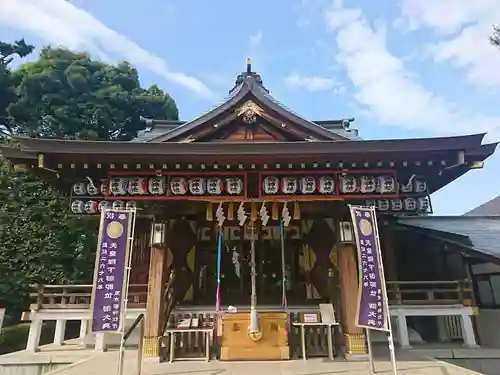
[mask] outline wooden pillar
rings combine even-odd
[[[156,246],[152,246],[149,267],[148,288],[145,323],[145,331],[143,341],[143,352],[146,357],[160,357],[160,339],[163,334],[161,331],[164,311],[164,294],[166,282],[166,278],[167,252],[164,248]]]
[[[358,280],[356,256],[356,250],[354,245],[340,245],[338,253],[339,274],[342,304],[342,324],[345,341],[345,349],[346,357],[354,358],[357,355],[363,355],[367,354],[367,350],[364,332],[362,328],[356,327],[355,322],[357,310],[358,296]]]

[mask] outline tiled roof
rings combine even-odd
[[[470,211],[463,215],[466,216],[500,216],[500,196],[497,197],[487,202],[486,202]]]

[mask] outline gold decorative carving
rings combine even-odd
[[[262,330],[257,332],[249,332],[248,335],[250,339],[250,340],[255,342],[261,340],[263,336]]]
[[[257,105],[257,104],[250,100],[248,100],[240,107],[236,110],[237,115],[242,117],[242,120],[246,123],[250,124],[255,122],[258,116],[262,114],[264,112],[262,108]]]
[[[345,338],[346,354],[358,355],[367,354],[367,348],[364,334],[351,334],[346,333],[344,334]]]
[[[143,340],[143,352],[144,356],[149,357],[159,357],[160,355],[160,338],[156,337],[144,337]]]

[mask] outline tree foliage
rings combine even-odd
[[[493,34],[490,38],[490,42],[495,46],[499,48],[500,48],[500,26],[494,26],[493,29],[494,29]]]
[[[12,44],[0,43],[0,124],[4,135],[3,142],[12,142],[11,136],[20,135],[35,137],[100,140],[130,140],[145,126],[139,117],[178,119],[178,113],[176,105],[172,98],[155,85],[145,89],[140,87],[137,71],[126,62],[113,65],[94,60],[86,53],[73,52],[66,49],[49,47],[42,49],[38,60],[25,63],[11,71],[8,66],[14,56],[25,56],[34,49],[22,40]],[[16,313],[26,306],[28,287],[34,283],[52,283],[89,282],[92,277],[97,229],[96,221],[82,219],[70,216],[68,198],[61,195],[46,183],[30,174],[17,174],[9,163],[0,158],[0,296],[7,304],[8,310]]]
[[[141,89],[137,71],[127,62],[111,65],[93,59],[86,53],[77,53],[66,49],[46,47],[42,50],[37,61],[23,64],[11,74],[17,97],[7,108],[8,113],[17,123],[16,133],[32,137],[101,140],[131,140],[144,126],[141,117],[169,119],[178,119],[178,111],[175,103],[170,96],[154,85],[147,89]]]

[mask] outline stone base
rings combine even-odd
[[[144,357],[152,357],[150,358],[160,357],[160,338],[158,337],[144,337],[143,340],[143,353]]]
[[[345,354],[345,359],[349,361],[361,361],[361,362],[365,361],[369,361],[369,355],[367,354]]]
[[[353,355],[367,355],[367,347],[365,338],[365,334],[354,334],[344,333],[345,341],[345,354],[346,358]]]

